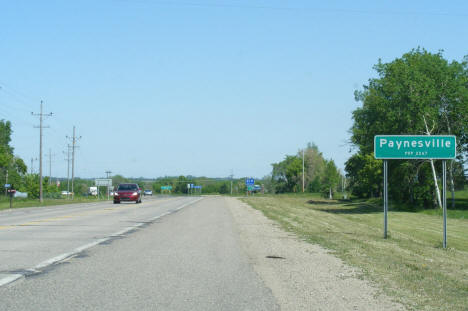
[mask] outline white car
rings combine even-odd
[[[152,196],[153,192],[152,194],[152,190],[144,190],[144,193],[142,193],[146,196],[148,195]]]

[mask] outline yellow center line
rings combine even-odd
[[[49,218],[35,220],[27,222],[22,224],[10,225],[0,225],[0,230],[5,229],[17,227],[28,226],[40,223],[48,222],[52,222],[62,220],[68,219],[76,217],[88,216],[94,214],[102,214],[121,209],[128,208],[137,208],[139,205],[120,205],[122,206],[117,206],[110,208],[105,208],[101,210],[95,210],[66,215]],[[154,203],[163,203],[171,201],[171,199],[167,200],[160,201]]]

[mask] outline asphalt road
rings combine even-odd
[[[110,202],[52,207],[22,209],[0,213],[0,310],[277,310],[278,306],[271,292],[255,272],[241,246],[232,216],[221,198],[170,197],[146,199],[142,204],[126,204],[114,205]]]

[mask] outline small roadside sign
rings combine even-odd
[[[254,178],[247,178],[245,182],[246,185],[248,186],[252,186],[256,183],[255,182]]]
[[[5,183],[4,188],[10,188],[11,186],[11,184],[6,184]]]
[[[95,179],[95,185],[99,187],[100,186],[112,186],[112,179]]]

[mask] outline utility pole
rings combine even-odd
[[[43,134],[43,128],[48,128],[48,126],[43,126],[43,121],[44,117],[47,117],[52,116],[53,113],[44,114],[43,111],[43,102],[41,99],[40,106],[40,113],[35,113],[31,112],[31,115],[36,116],[38,116],[40,121],[40,125],[34,127],[40,129],[39,160],[39,197],[41,204],[43,201],[43,191],[42,178],[43,180],[42,171],[42,156]]]
[[[30,166],[31,170],[30,172],[32,176],[33,173],[34,175],[34,168],[33,170],[34,161],[36,161],[39,159],[35,158],[31,158],[31,168]]]
[[[51,149],[49,149],[49,154],[47,155],[49,159],[49,185],[53,184],[52,183],[52,176],[51,178],[52,172],[52,157],[56,155],[54,153],[53,155]]]
[[[76,146],[77,141],[82,138],[81,137],[76,137],[76,133],[75,126],[73,126],[73,136],[71,137],[72,143],[72,183],[71,187],[72,199],[74,199],[74,171],[75,155],[75,151],[78,146]],[[70,139],[71,138],[67,136],[67,138],[68,138]]]
[[[305,162],[305,158],[304,149],[302,151],[302,191],[304,194],[305,188],[305,164],[304,166]]]
[[[105,172],[107,176],[107,179],[109,179],[110,175],[112,172],[109,170],[105,171]],[[110,199],[109,186],[107,186],[107,194],[108,200]],[[112,187],[112,183],[111,181],[111,185]]]
[[[230,193],[232,197],[233,189],[233,175],[234,177],[233,172],[233,170],[231,169],[230,182],[230,187],[231,185]]]
[[[6,176],[5,185],[8,184],[8,166],[6,169]],[[8,192],[8,188],[5,187],[5,194],[7,197]]]
[[[67,146],[67,152],[62,152],[66,155],[67,167],[67,199],[69,198],[70,192],[70,159],[71,161],[70,152],[71,147],[68,143]]]

